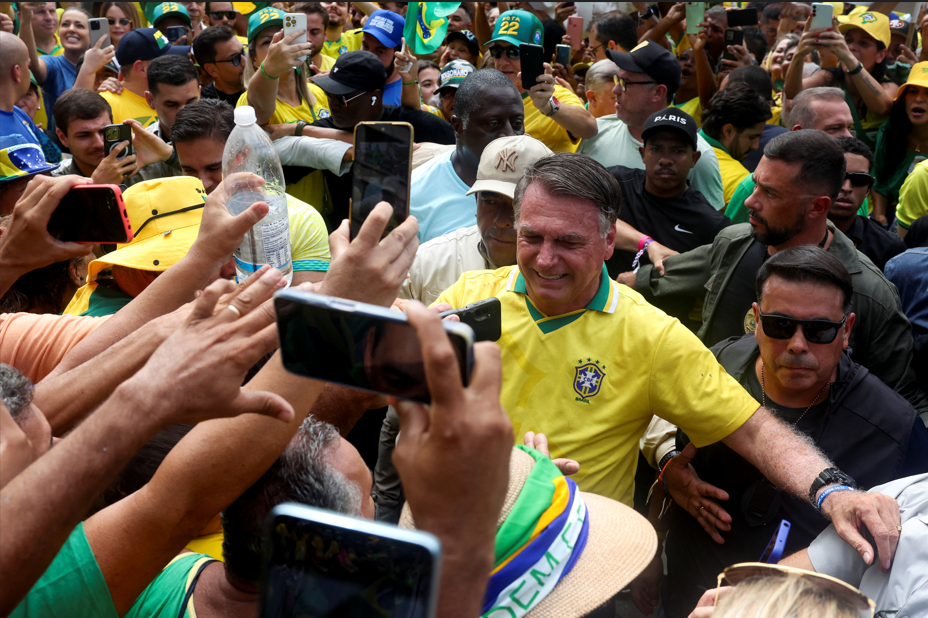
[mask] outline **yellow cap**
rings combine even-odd
[[[886,15],[872,11],[866,10],[867,7],[858,7],[849,14],[839,19],[839,24],[838,28],[842,35],[856,28],[861,28],[868,34],[879,42],[883,43],[886,48],[890,46],[891,40],[890,20]]]
[[[905,91],[908,86],[916,86],[928,88],[928,61],[924,61],[913,65],[908,76],[907,80],[898,90],[894,100],[898,101],[905,96]]]

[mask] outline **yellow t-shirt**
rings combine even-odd
[[[723,187],[723,194],[726,207],[741,182],[751,173],[738,161],[731,156],[721,143],[709,136],[704,132],[700,130],[700,135],[712,146],[717,156]]]
[[[908,230],[914,221],[920,217],[928,214],[928,159],[915,166],[913,170],[906,178],[900,190],[898,203],[896,209],[896,217],[900,225]]]
[[[559,316],[545,316],[529,301],[524,280],[516,265],[493,271],[467,272],[437,299],[458,308],[493,296],[501,300],[501,340],[503,375],[501,402],[512,420],[518,442],[527,431],[542,432],[548,437],[552,457],[565,457],[579,461],[581,471],[572,477],[582,489],[632,505],[639,439],[655,414],[683,428],[698,448],[719,441],[738,429],[760,406],[718,363],[713,355],[686,327],[646,302],[637,292],[610,279],[604,266],[599,292],[585,309]]]
[[[424,105],[422,109],[427,112],[438,117],[447,122],[451,121],[447,118],[446,118],[442,110],[439,108],[428,105]]]
[[[320,213],[313,206],[300,200],[292,195],[287,194],[288,220],[290,231],[291,253],[294,272],[301,271],[327,271],[331,258],[328,240],[328,234],[325,222]]]
[[[363,37],[363,33],[361,29],[356,29],[342,33],[341,37],[336,41],[325,41],[321,53],[336,59],[342,54],[352,51],[360,50]]]
[[[767,120],[767,124],[776,125],[781,125],[782,110],[782,106],[773,105],[771,108],[772,115],[771,119]]]
[[[117,95],[107,91],[100,94],[109,103],[113,113],[113,124],[119,124],[128,119],[134,119],[141,123],[146,128],[158,120],[156,111],[150,107],[145,99],[126,88],[124,88],[121,94]]]
[[[696,122],[698,128],[701,128],[701,119],[702,111],[701,102],[698,95],[687,101],[678,105],[674,105],[674,106],[690,115]]]
[[[579,144],[579,138],[572,139],[568,132],[551,118],[545,116],[535,107],[529,94],[525,91],[522,95],[525,110],[524,129],[525,134],[539,140],[555,152],[575,152]],[[583,107],[583,101],[572,92],[556,84],[554,94],[561,107],[571,105]]]
[[[319,70],[325,72],[331,71],[336,59],[330,56],[320,52],[319,59]]]

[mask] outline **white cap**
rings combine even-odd
[[[234,121],[237,126],[249,126],[256,123],[256,116],[254,108],[246,105],[234,108]]]

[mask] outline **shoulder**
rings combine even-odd
[[[438,301],[451,303],[453,307],[459,308],[476,301],[494,296],[511,287],[518,271],[516,266],[508,266],[496,270],[472,271],[463,273],[450,289],[446,290],[440,297]]]
[[[739,240],[750,237],[753,229],[749,223],[741,223],[729,226],[719,232],[717,238],[727,240]]]
[[[122,101],[121,96],[116,94],[109,91],[104,91],[99,93],[101,97],[105,99],[111,106]]]
[[[453,149],[444,152],[441,152],[412,171],[412,178],[416,179],[427,175],[439,173],[447,173],[446,167],[452,169],[451,156]],[[439,189],[438,187],[429,187],[428,190],[433,191]]]
[[[644,170],[630,168],[620,165],[616,165],[607,168],[607,171],[620,181],[627,181],[638,180],[644,177],[646,173]],[[625,192],[623,186],[623,195]]]

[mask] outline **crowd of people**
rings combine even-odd
[[[239,3],[19,3],[0,3],[0,605],[0,616],[257,616],[269,513],[280,503],[293,502],[433,533],[443,547],[436,616],[629,616],[626,607],[665,618],[928,616],[928,43],[928,9],[905,14],[906,2],[835,3],[832,24],[815,29],[812,2],[710,2],[698,24],[688,3],[443,3],[438,22],[422,21],[426,3],[369,2]],[[284,173],[294,288],[405,312],[423,356],[430,406],[297,376],[283,368],[272,296],[289,282],[267,265],[236,285],[234,252],[270,209],[262,201],[235,215],[225,207],[233,188],[223,176],[223,153],[241,106],[249,106],[274,146]],[[374,121],[408,123],[413,129],[408,218],[398,225],[384,201],[349,235],[356,127]],[[73,187],[119,184],[134,238],[123,244],[65,242],[48,230],[53,213]],[[476,343],[466,384],[440,314],[492,298],[499,299],[500,337]],[[430,54],[405,39],[407,19],[444,37]],[[544,71],[533,85],[521,79],[527,44],[543,48]],[[305,16],[305,29],[284,32],[287,14]],[[106,136],[114,124],[131,136],[113,146]]]

